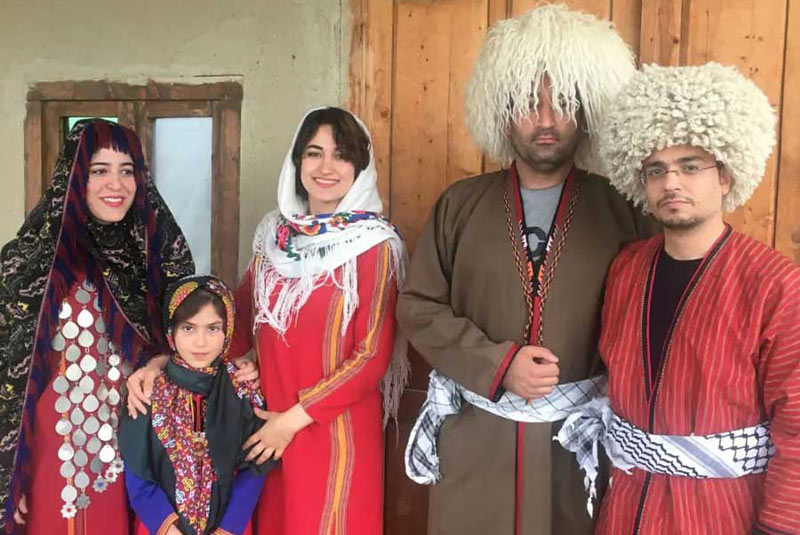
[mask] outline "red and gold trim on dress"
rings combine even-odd
[[[347,507],[352,481],[355,456],[353,427],[349,411],[345,411],[330,423],[331,443],[331,452],[325,500],[320,523],[319,535],[346,535]]]
[[[510,348],[505,355],[496,373],[490,388],[488,399],[494,401],[496,400],[499,388],[509,366],[517,352],[521,349],[521,345],[513,342]]]
[[[373,298],[366,333],[355,352],[354,356],[337,369],[333,369],[331,375],[325,378],[311,388],[300,391],[299,396],[299,401],[305,409],[324,398],[358,373],[377,352],[380,331],[386,314],[386,303],[389,297],[388,289],[390,282],[389,271],[390,267],[389,256],[390,252],[387,244],[380,248],[376,269],[375,285],[373,289]],[[341,319],[343,308],[343,295],[337,299],[337,319],[330,325],[326,325],[326,331],[325,336],[329,338],[328,347],[341,342]]]
[[[535,345],[543,345],[544,309],[556,268],[560,261],[579,197],[581,184],[576,175],[581,172],[573,167],[565,180],[542,262],[537,271],[532,260],[524,227],[524,210],[516,166],[513,162],[505,182],[504,201],[507,223],[508,236],[512,244],[515,262],[522,286],[527,308],[527,319],[524,336],[525,343]],[[525,462],[524,452],[525,438],[525,424],[517,423],[516,435],[515,478],[515,534],[519,535],[522,531],[523,478]],[[492,393],[495,394],[505,372],[519,347],[511,355],[507,354],[501,366],[503,373],[496,375]]]
[[[386,315],[386,304],[389,294],[389,247],[381,247],[376,266],[376,273],[366,333],[354,357],[342,365],[344,354],[344,337],[340,334],[343,319],[344,299],[341,293],[331,303],[325,325],[324,340],[323,371],[330,376],[314,387],[300,393],[300,402],[307,407],[320,400],[358,373],[370,359],[376,354],[380,330]],[[331,447],[330,460],[325,499],[319,529],[319,535],[346,534],[347,507],[352,481],[355,457],[353,425],[349,411],[345,410],[329,424]]]
[[[167,516],[164,520],[155,535],[165,535],[171,526],[175,525],[179,519],[178,514],[174,512]]]

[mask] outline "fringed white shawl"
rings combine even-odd
[[[327,283],[334,283],[344,293],[343,334],[359,305],[358,288],[357,256],[385,241],[390,245],[391,272],[400,288],[404,278],[405,248],[395,226],[379,215],[383,208],[377,189],[377,174],[371,145],[369,165],[358,174],[351,188],[339,204],[334,214],[318,216],[308,214],[308,204],[296,193],[295,168],[291,153],[305,116],[297,129],[281,170],[278,189],[278,209],[267,213],[255,231],[253,246],[254,288],[255,314],[254,325],[267,324],[282,335],[295,323],[298,312],[304,305],[314,290]],[[381,385],[384,397],[384,423],[391,417],[396,417],[399,400],[409,374],[406,340],[397,334],[393,358]],[[353,116],[370,139],[368,129],[357,117]],[[295,230],[288,245],[287,240],[290,230]]]

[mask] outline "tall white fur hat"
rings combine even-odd
[[[507,166],[515,156],[507,135],[510,123],[524,118],[538,103],[537,90],[545,74],[550,78],[553,104],[557,113],[566,113],[573,121],[581,106],[588,136],[579,148],[576,159],[581,167],[594,171],[598,170],[594,139],[600,120],[610,101],[636,71],[632,51],[615,31],[612,24],[588,14],[568,10],[564,5],[543,5],[520,16],[499,21],[488,31],[466,89],[466,123],[476,144],[487,155]]]
[[[656,151],[673,146],[688,144],[706,150],[724,165],[732,178],[731,190],[724,200],[723,208],[729,212],[744,204],[750,197],[764,175],[766,163],[776,142],[776,115],[766,96],[760,88],[734,68],[712,62],[701,66],[667,67],[647,64],[618,95],[605,117],[600,130],[600,155],[611,183],[624,195],[635,203],[646,208],[645,189],[639,179],[643,161]]]

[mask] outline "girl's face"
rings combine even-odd
[[[355,178],[355,169],[352,163],[344,159],[339,151],[333,135],[333,131],[330,125],[323,124],[318,129],[315,135],[309,142],[302,155],[300,174],[302,183],[308,193],[309,207],[311,214],[321,214],[334,212],[339,203],[353,185]]]
[[[134,172],[134,165],[130,155],[107,148],[100,148],[91,158],[89,169],[89,178],[87,188],[87,203],[89,210],[94,218],[101,223],[106,224],[122,221],[133,202],[136,191],[136,184]]]
[[[193,316],[187,320],[175,326],[173,334],[174,342],[178,353],[186,363],[194,368],[203,368],[211,365],[222,352],[225,340],[224,321],[219,315],[211,303],[207,303]]]

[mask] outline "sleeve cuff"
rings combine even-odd
[[[178,517],[177,513],[173,513],[166,517],[162,523],[156,534],[157,535],[165,535],[168,529],[178,521]]]
[[[500,397],[504,394],[505,390],[501,385],[510,364],[515,356],[522,346],[513,342],[510,348],[505,355],[500,365],[497,370],[489,392],[489,399],[494,402],[498,401]]]

